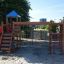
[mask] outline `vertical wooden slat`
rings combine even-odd
[[[53,49],[52,49],[53,47],[52,47],[53,42],[52,41],[53,40],[53,36],[55,38],[55,36],[57,36],[57,40],[59,41],[59,48],[62,49],[62,33],[64,33],[64,31],[60,31],[59,33],[53,33],[50,31],[50,28],[51,28],[51,24],[49,24],[49,52],[52,53],[52,50],[54,54],[54,52]],[[57,25],[60,25],[60,24],[57,24]],[[62,26],[60,26],[62,28]],[[62,30],[62,29],[61,29]],[[63,35],[64,36],[64,35]],[[64,37],[63,37],[64,38]],[[63,40],[64,40],[64,39]],[[64,41],[63,41],[64,42]],[[58,43],[57,44],[58,44]]]
[[[62,51],[64,55],[64,22],[62,25]]]
[[[0,39],[0,50],[1,48],[2,39],[3,29],[3,21],[1,25],[2,27],[2,31]]]
[[[52,50],[51,45],[51,33],[50,29],[51,27],[49,23],[49,43],[48,43],[50,55],[51,53],[51,48]]]

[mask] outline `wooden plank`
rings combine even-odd
[[[1,44],[1,46],[9,46],[10,48],[10,44],[8,44],[4,43],[6,44]]]
[[[11,48],[1,48],[1,51],[10,51]]]
[[[19,26],[18,25],[20,26],[23,25],[46,25],[50,23],[48,22],[13,22],[13,25]]]

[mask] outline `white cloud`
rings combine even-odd
[[[35,10],[30,10],[30,16],[32,17],[31,20],[35,20],[38,21],[36,20],[40,21],[38,20],[43,17],[44,18],[46,16],[44,16],[46,13],[46,11],[39,9],[41,10],[37,9]]]
[[[64,10],[64,9],[56,9],[51,8],[47,9],[36,9],[30,10],[30,16],[32,17],[31,20],[32,21],[39,21],[40,18],[47,18],[47,20],[49,20],[54,19],[52,20],[57,19],[59,19],[63,17],[64,15],[63,16]]]

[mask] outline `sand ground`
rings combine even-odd
[[[22,47],[20,48],[14,52],[13,52],[9,54],[4,53],[0,52],[0,64],[64,64],[64,55],[61,54],[61,51],[60,53],[58,49],[55,49],[55,53],[53,54],[49,54],[48,47],[48,43],[47,42],[40,45],[41,46],[35,45],[28,45],[28,44],[24,46],[20,46]]]

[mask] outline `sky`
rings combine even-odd
[[[29,11],[29,15],[31,16],[31,19],[29,20],[34,21],[38,21],[42,18],[46,18],[48,22],[50,20],[55,20],[56,21],[63,18],[64,16],[64,0],[29,0],[31,8],[33,9]]]

